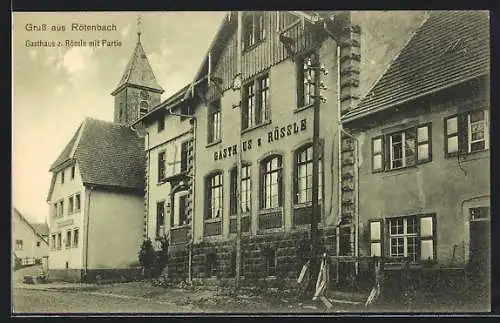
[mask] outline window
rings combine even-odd
[[[70,196],[72,197],[69,197],[68,202],[68,214],[69,214],[73,213],[74,203],[74,197]]]
[[[58,203],[54,203],[53,206],[53,214],[52,214],[54,218],[57,218],[58,216]]]
[[[55,234],[51,234],[53,235],[50,237],[52,237],[51,241],[52,241],[51,245],[51,249],[54,250],[56,249],[56,236]]]
[[[64,184],[65,174],[64,170],[62,170],[61,173],[61,184]]]
[[[386,254],[391,257],[406,257],[412,262],[435,260],[435,214],[423,214],[421,215],[413,215],[387,219],[387,237],[388,249]],[[383,232],[382,228],[383,224],[383,220],[372,220],[370,223],[370,252],[371,256],[381,256],[383,253]]]
[[[264,12],[255,12],[253,13],[249,13],[243,17],[243,37],[244,47],[248,48],[265,39],[266,34],[266,30],[264,22]]]
[[[163,151],[158,154],[158,182],[162,182],[164,180],[165,176],[165,152]]]
[[[432,145],[431,132],[432,128],[430,123],[428,123],[390,134],[373,138],[372,141],[372,171],[377,172],[387,170],[409,167],[428,162],[432,160]]]
[[[297,204],[312,202],[312,195],[313,157],[313,145],[310,145],[298,150],[295,155],[296,160],[294,193],[294,203]],[[322,166],[321,153],[320,156],[319,162],[318,189],[318,200],[321,200],[323,188],[322,181]]]
[[[309,54],[304,56],[298,61],[297,66],[297,96],[298,100],[297,104],[299,108],[307,106],[314,104],[315,86],[315,69],[305,69],[306,65],[316,65],[318,60],[315,52]]]
[[[162,116],[158,121],[158,132],[162,132],[164,130],[165,126],[165,118]]]
[[[277,263],[276,250],[268,247],[269,248],[264,249],[264,255],[265,259],[266,269],[267,276],[276,276],[277,270]]]
[[[187,212],[187,203],[188,191],[182,191],[174,194],[173,205],[173,213],[170,218],[170,226],[175,227],[185,225],[188,223]]]
[[[39,241],[37,241],[36,244],[37,247],[40,247],[41,246],[41,242]]]
[[[449,117],[445,119],[445,152],[447,157],[456,156],[459,152],[462,154],[467,154],[485,150],[489,148],[489,131],[488,110],[473,110]]]
[[[208,253],[210,254],[206,254],[206,269],[205,267],[207,277],[215,277],[217,273],[217,258],[215,253]]]
[[[148,102],[143,100],[143,101],[140,102],[139,111],[139,117],[141,117],[147,114],[148,112]]]
[[[23,240],[16,240],[15,245],[16,250],[22,250],[23,248]]]
[[[246,213],[250,212],[251,206],[251,174],[249,165],[245,165],[241,167],[241,183],[240,192],[241,190],[240,199],[241,213]],[[230,205],[231,215],[236,215],[238,211],[237,208],[237,169],[236,167],[231,170],[231,192]]]
[[[60,233],[57,233],[57,248],[59,251],[62,247],[62,233],[58,232]]]
[[[75,166],[72,166],[71,169],[71,179],[74,179],[75,175]]]
[[[75,196],[75,212],[79,212],[81,208],[80,193],[77,193]]]
[[[164,201],[159,201],[161,202],[157,202],[156,221],[156,233],[155,238],[159,238],[163,235],[164,231],[164,221],[165,205]]]
[[[274,156],[263,161],[261,165],[261,201],[260,205],[261,209],[268,209],[282,206],[282,161],[280,156]]]
[[[218,142],[221,138],[221,113],[220,100],[216,100],[210,104],[209,109],[208,143]]]
[[[487,207],[477,207],[471,208],[469,209],[470,215],[470,219],[471,221],[475,221],[488,220],[490,216],[490,208],[486,206]]]
[[[186,141],[181,144],[181,172],[186,172],[188,168],[188,155],[190,143],[189,141]]]
[[[206,202],[205,219],[221,218],[222,214],[223,206],[223,177],[222,173],[216,173],[206,178]]]
[[[67,249],[71,247],[71,230],[68,230],[66,233],[65,246]]]
[[[79,239],[79,229],[74,229],[73,233],[73,237],[72,246],[73,248],[77,248],[78,247]]]
[[[242,129],[247,129],[261,124],[269,119],[269,88],[270,84],[269,79],[269,75],[265,74],[247,83],[243,88],[242,124]]]
[[[179,214],[179,225],[183,225],[187,224],[187,195],[183,195],[179,197],[179,208],[178,206]]]
[[[59,212],[58,216],[61,217],[63,217],[64,207],[64,202],[62,199],[59,203]]]

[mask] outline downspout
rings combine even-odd
[[[328,28],[326,22],[323,22],[323,28],[326,33],[336,42],[337,70],[337,113],[338,135],[338,152],[337,156],[338,168],[338,211],[336,227],[336,255],[338,256],[340,253],[340,225],[342,217],[342,204],[341,200],[342,196],[342,179],[341,181],[342,173],[342,167],[341,148],[342,144],[341,121],[341,105],[340,94],[341,88],[340,84],[341,80],[340,73],[341,73],[340,64],[340,44],[339,40]],[[337,263],[337,275],[339,268],[339,262],[335,262]],[[337,277],[338,280],[338,274]]]
[[[86,280],[87,278],[88,264],[88,251],[89,231],[89,222],[90,208],[91,194],[93,190],[94,186],[89,186],[89,193],[87,197],[87,206],[85,214],[85,238],[84,249],[85,247],[84,256],[84,276]]]

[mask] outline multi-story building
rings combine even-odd
[[[53,175],[47,200],[50,206],[50,245],[49,272],[50,278],[62,278],[80,280],[92,280],[98,275],[105,280],[109,276],[121,276],[136,275],[138,267],[138,253],[143,235],[144,211],[144,181],[145,175],[144,140],[130,128],[130,124],[149,111],[150,107],[159,103],[162,89],[158,84],[149,64],[140,40],[140,34],[136,47],[116,90],[111,94],[115,96],[114,123],[87,118],[82,123],[50,169]]]
[[[324,250],[331,254],[355,254],[355,213],[341,208],[345,195],[351,192],[340,187],[341,167],[339,163],[340,130],[339,125],[340,114],[353,109],[360,97],[381,74],[392,58],[396,55],[425,16],[423,12],[373,14],[372,19],[365,19],[365,13],[347,12],[322,13],[324,19],[316,19],[317,15],[311,12],[244,12],[227,14],[193,82],[139,120],[148,130],[148,207],[147,237],[155,238],[167,228],[171,239],[177,239],[174,232],[184,229],[182,236],[192,242],[171,252],[168,265],[185,278],[191,273],[192,277],[229,277],[235,274],[236,214],[241,214],[243,276],[250,279],[266,278],[270,281],[296,277],[307,255],[307,251],[312,210],[312,169],[313,109],[319,103],[320,170],[318,199],[320,205],[319,230]],[[176,157],[175,148],[187,140],[194,140],[185,151],[194,160],[193,167],[181,177],[176,171],[164,175],[171,185],[162,184],[161,178],[166,165],[182,163],[182,157]],[[186,226],[176,217],[176,203],[184,208],[172,189],[182,181],[187,181]],[[319,82],[314,83],[315,73],[321,73]],[[394,23],[399,21],[403,27],[395,30]],[[318,69],[303,69],[309,63]],[[237,166],[241,160],[241,171],[238,177]],[[373,25],[378,28],[377,34],[372,31]],[[361,77],[362,68],[368,72]]]
[[[346,148],[342,158],[354,158],[357,170],[355,177],[344,184],[357,183],[359,200],[358,216],[359,232],[359,248],[361,255],[393,258],[392,262],[408,261],[411,269],[433,268],[435,272],[445,273],[440,277],[458,277],[451,272],[468,267],[473,276],[484,276],[488,280],[490,268],[490,140],[489,117],[490,113],[489,86],[489,21],[487,12],[438,12],[431,13],[383,75],[354,110],[343,114],[342,121],[345,131]]]

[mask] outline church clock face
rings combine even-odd
[[[149,93],[146,91],[142,90],[140,93],[140,96],[142,100],[148,100],[149,98]]]

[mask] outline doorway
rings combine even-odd
[[[486,206],[481,207],[475,207],[469,208],[470,225],[469,258],[468,270],[471,278],[474,282],[482,287],[489,286],[489,281],[491,268],[490,266],[491,242],[490,219],[490,208]]]

